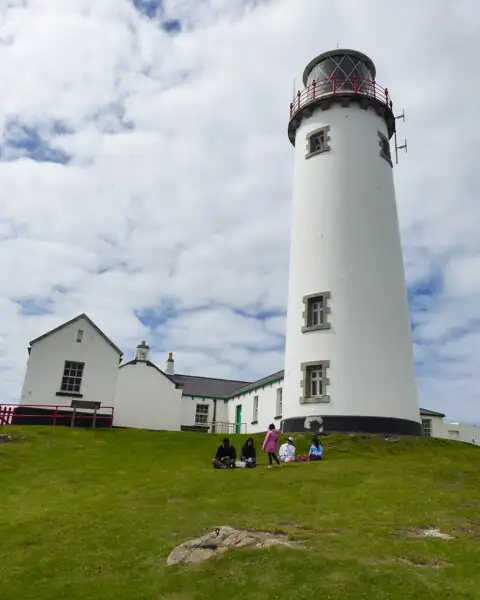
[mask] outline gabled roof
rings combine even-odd
[[[170,376],[177,382],[183,385],[183,394],[194,396],[225,399],[229,398],[235,390],[244,387],[250,383],[245,381],[230,380],[206,377],[193,376],[178,374]]]
[[[434,416],[444,418],[445,416],[445,414],[438,412],[433,411],[426,409],[420,408],[420,414],[423,416]]]
[[[129,365],[134,365],[138,363],[143,363],[148,366],[152,367],[174,384],[176,388],[182,387],[182,384],[176,381],[173,376],[169,375],[163,371],[156,365],[150,361],[141,361],[133,359],[120,365],[119,368],[122,368]]]
[[[103,331],[84,313],[83,313],[47,332],[29,342],[30,346],[43,339],[55,333],[69,325],[81,319],[85,319],[105,341],[121,356],[123,356],[123,353]]]
[[[281,380],[284,376],[284,370],[282,370],[277,372],[253,382],[252,382],[245,386],[234,391],[235,392],[230,395],[235,396],[252,391],[274,382]]]

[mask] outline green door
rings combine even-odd
[[[242,405],[238,405],[236,408],[235,432],[237,434],[241,433],[242,412]]]

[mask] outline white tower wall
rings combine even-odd
[[[294,157],[294,179],[283,406],[283,431],[309,430],[308,422],[317,421],[327,430],[348,430],[420,433],[421,429],[415,379],[413,352],[392,169],[391,164],[381,155],[379,131],[388,138],[386,120],[375,109],[352,102],[345,106],[335,99],[327,109],[314,105],[311,116],[304,115],[296,131]],[[305,304],[304,296],[328,293],[328,328],[303,332]],[[305,364],[328,361],[323,397],[308,398]],[[309,134],[327,126],[329,150],[306,158]],[[306,417],[323,417],[306,421]]]

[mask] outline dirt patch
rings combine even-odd
[[[405,534],[406,538],[417,539],[435,538],[438,539],[451,540],[456,539],[452,535],[442,532],[436,527],[427,527],[425,528],[419,528],[408,530]]]
[[[229,550],[248,547],[253,548],[269,548],[275,546],[285,546],[291,548],[301,549],[302,547],[288,540],[288,536],[282,534],[253,530],[240,530],[227,526],[221,526],[201,537],[185,542],[174,549],[167,558],[167,565],[196,564],[204,562]]]
[[[480,541],[480,525],[468,523],[465,526],[457,528],[454,530],[463,533],[465,533],[474,537],[478,540]]]
[[[450,564],[433,557],[426,557],[404,558],[397,558],[397,562],[410,566],[418,567],[423,568],[431,568],[436,569],[448,566],[450,566]]]
[[[451,564],[434,557],[417,556],[413,557],[409,557],[389,557],[371,562],[369,560],[369,564],[380,565],[402,565],[412,567],[437,569],[449,566]]]
[[[0,444],[5,444],[13,441],[13,438],[7,434],[0,434]]]

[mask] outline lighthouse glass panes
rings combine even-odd
[[[354,55],[342,54],[327,57],[323,60],[315,65],[310,72],[307,81],[307,86],[311,86],[315,80],[318,95],[331,91],[332,83],[332,78],[334,78],[336,91],[355,91],[369,93],[372,87],[372,75],[368,66],[361,58]]]

